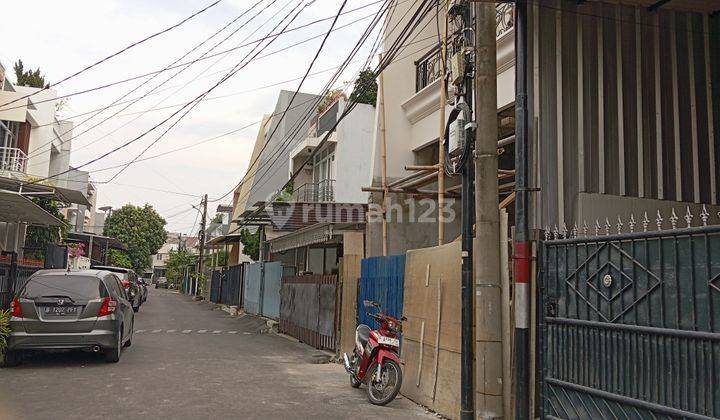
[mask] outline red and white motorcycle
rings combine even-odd
[[[379,329],[373,331],[366,325],[362,324],[357,327],[355,337],[355,348],[351,357],[344,353],[344,363],[346,371],[350,374],[351,387],[358,388],[361,384],[366,383],[369,402],[376,405],[386,405],[396,397],[400,390],[402,383],[401,361],[399,355],[399,348],[400,344],[399,335],[402,331],[402,321],[406,320],[404,317],[400,320],[383,313],[378,302],[364,301],[365,308],[372,307],[379,309],[377,314],[367,313],[379,323]]]

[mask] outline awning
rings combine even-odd
[[[315,244],[326,242],[333,238],[333,224],[320,224],[301,229],[269,241],[271,252],[281,252],[287,250]]]
[[[0,191],[0,221],[5,222],[17,223],[21,222],[38,225],[51,226],[57,226],[61,225],[61,221],[57,218],[27,198],[15,192],[4,191]]]
[[[268,241],[270,245],[270,252],[279,252],[311,245],[329,242],[344,232],[363,230],[365,225],[361,223],[322,223],[303,228],[287,234]]]
[[[231,234],[222,235],[211,239],[206,242],[206,245],[217,245],[235,243],[240,241],[241,233],[233,233]]]
[[[69,232],[66,238],[70,241],[79,242],[84,242],[89,243],[92,238],[93,244],[98,244],[103,247],[107,246],[108,248],[122,250],[126,250],[125,246],[116,238],[86,233]]]
[[[0,190],[5,190],[15,192],[19,192],[24,195],[31,196],[40,196],[54,199],[61,202],[78,204],[87,206],[91,206],[91,204],[82,192],[66,188],[59,187],[40,184],[27,183],[28,181],[5,177],[0,177]]]

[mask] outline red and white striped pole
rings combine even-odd
[[[529,346],[530,290],[530,243],[528,221],[528,125],[527,102],[527,79],[528,75],[527,62],[527,0],[517,0],[515,13],[516,103],[515,179],[516,185],[515,218],[515,235],[513,251],[513,260],[515,284],[515,362],[516,372],[515,376],[516,390],[515,412],[516,419],[530,419],[529,394],[530,385],[529,380],[529,360],[530,350]]]

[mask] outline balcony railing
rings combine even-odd
[[[440,77],[441,69],[441,63],[440,50],[439,45],[435,47],[418,60],[416,62],[416,91],[419,91],[432,83]],[[513,3],[497,3],[496,10],[496,36],[498,39],[513,29],[514,25],[514,15],[515,7]],[[449,46],[449,50],[446,59],[448,60],[447,65],[448,69],[450,65],[449,58],[457,47],[453,46]]]
[[[0,170],[5,171],[20,172],[25,173],[26,171],[28,157],[21,149],[9,147],[0,147]]]
[[[327,179],[316,183],[306,183],[294,190],[292,196],[292,201],[297,202],[334,202],[334,186],[335,180]]]

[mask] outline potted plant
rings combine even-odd
[[[6,346],[7,348],[7,340],[11,331],[9,325],[11,314],[9,310],[0,311],[0,361],[4,361]]]

